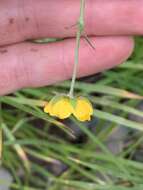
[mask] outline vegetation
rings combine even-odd
[[[77,82],[75,88],[76,94],[83,95],[89,98],[92,102],[94,106],[94,117],[91,122],[84,123],[76,121],[73,117],[64,121],[58,120],[47,115],[42,109],[43,101],[51,99],[55,92],[67,93],[71,83],[67,81],[56,85],[37,89],[24,89],[9,96],[4,96],[0,98],[1,109],[0,112],[0,133],[3,133],[2,156],[2,165],[10,172],[13,177],[13,182],[11,185],[11,190],[78,190],[129,190],[127,189],[139,190],[143,190],[143,158],[139,159],[143,146],[143,89],[143,67],[142,63],[143,59],[143,38],[137,38],[135,51],[131,57],[123,64],[114,69],[105,72],[91,77],[82,79]],[[110,143],[115,144],[116,153],[109,145]],[[119,128],[125,137],[119,136]],[[37,41],[37,43],[48,42],[47,38],[45,41]],[[1,181],[0,179],[0,183],[7,183]],[[114,136],[115,132],[117,138]]]

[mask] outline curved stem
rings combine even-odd
[[[85,0],[81,0],[80,7],[80,16],[77,24],[78,30],[76,36],[76,45],[75,52],[74,65],[72,79],[70,88],[69,95],[72,99],[74,95],[74,89],[75,83],[77,72],[78,65],[79,59],[79,53],[80,41],[81,35],[84,29],[84,14],[85,4]]]

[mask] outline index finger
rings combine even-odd
[[[68,30],[66,28],[76,23],[79,16],[80,0],[53,0],[55,1],[47,0],[27,0],[29,1],[21,0],[1,0],[0,5],[0,45],[3,45],[23,41],[28,39],[46,37],[53,37],[62,38],[71,37],[75,36],[76,28],[72,28]],[[143,34],[143,27],[142,23],[143,15],[143,0],[86,0],[85,19],[85,29],[88,35],[130,35],[135,34],[139,35]]]

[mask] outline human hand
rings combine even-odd
[[[80,0],[40,0],[42,1],[32,0],[27,1],[23,0],[1,0],[0,5],[0,86],[0,95],[9,93],[21,88],[43,86],[67,79],[71,77],[74,60],[75,36],[76,30],[75,26],[69,29],[66,28],[76,23],[79,15]],[[96,45],[96,50],[91,49],[84,39],[81,40],[78,74],[79,77],[95,73],[112,67],[122,62],[128,58],[132,51],[134,45],[132,35],[143,35],[143,29],[142,21],[143,17],[143,0],[138,1],[134,0],[86,0],[85,21],[85,33],[89,36],[92,43]],[[67,38],[65,40],[47,44],[35,44],[25,41],[29,39],[43,38],[43,37]]]

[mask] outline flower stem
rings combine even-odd
[[[80,40],[82,33],[84,29],[84,14],[85,4],[85,0],[80,0],[80,14],[79,19],[77,25],[78,28],[76,36],[76,45],[75,52],[74,65],[72,79],[70,88],[69,95],[72,99],[74,95],[74,89],[77,72],[77,70],[79,59],[79,54]]]

